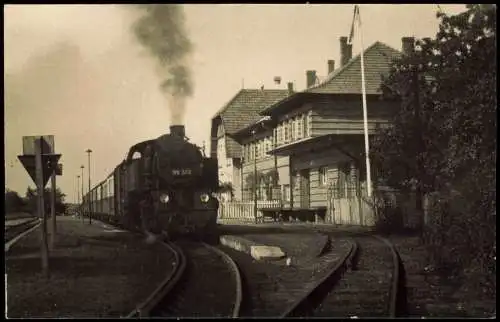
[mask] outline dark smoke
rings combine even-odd
[[[172,117],[171,124],[182,124],[184,114],[185,114],[185,99],[193,94],[193,89],[191,77],[191,72],[187,64],[187,57],[192,49],[192,45],[187,35],[185,28],[185,19],[183,10],[179,5],[165,4],[152,4],[150,5],[137,5],[137,8],[142,11],[142,16],[134,23],[133,28],[134,33],[141,45],[148,49],[152,56],[156,58],[161,72],[165,76],[161,83],[160,88],[162,92],[168,96],[169,105]]]

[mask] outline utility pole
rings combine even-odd
[[[38,210],[38,216],[42,219],[41,240],[41,255],[42,273],[45,277],[49,278],[49,265],[48,261],[49,253],[47,239],[47,219],[45,210],[44,197],[43,162],[42,163],[43,145],[43,137],[35,138],[35,151],[36,173],[37,194]]]
[[[82,219],[82,223],[83,221],[83,213],[81,212],[80,197],[80,175],[77,175],[77,206],[78,204],[77,209],[80,209],[80,215]]]
[[[89,196],[88,200],[89,206],[89,224],[92,224],[92,205],[90,196],[92,195],[90,194],[91,188],[91,184],[90,165],[90,154],[93,152],[91,151],[93,150],[89,149],[85,151],[88,155],[88,186]]]
[[[80,190],[79,192],[80,188],[79,190],[80,181],[80,177],[81,176],[77,175],[77,188],[76,186],[77,192],[77,203],[79,206],[80,202]]]
[[[55,248],[55,244],[57,228],[56,221],[56,212],[55,208],[56,204],[56,173],[55,168],[51,175],[51,183],[52,189],[51,194],[51,229],[52,227],[51,232],[52,232],[50,242],[51,251]]]
[[[82,171],[81,178],[81,193],[82,197],[81,200],[82,220],[82,224],[84,221],[84,215],[85,211],[84,202],[84,167],[85,166],[81,165],[81,173]]]
[[[254,217],[256,225],[258,223],[257,214],[257,162],[256,164],[257,156],[257,143],[255,134],[255,130],[252,131],[252,132],[254,139],[254,168],[253,175],[254,181],[253,188],[254,213]]]

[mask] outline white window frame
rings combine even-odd
[[[328,169],[325,165],[324,167],[319,167],[318,171],[319,185],[321,186],[325,186],[327,185],[328,177],[327,172],[328,174]]]
[[[303,121],[304,116],[303,115],[299,115],[297,119],[297,139],[302,139],[304,134]]]
[[[306,132],[304,133],[304,137],[307,138],[311,136],[312,128],[311,120],[312,118],[312,111],[308,111],[304,116],[304,129]]]
[[[284,125],[284,142],[285,144],[289,142],[289,131],[288,124],[285,120]]]
[[[288,202],[290,201],[291,197],[291,193],[290,184],[284,184],[283,186],[282,184],[282,189],[283,201]]]

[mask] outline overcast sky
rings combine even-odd
[[[130,6],[104,5],[12,5],[4,7],[5,117],[5,147],[6,187],[24,194],[28,185],[35,186],[16,157],[22,153],[22,135],[55,135],[56,152],[62,154],[64,173],[58,180],[58,184],[71,202],[76,200],[76,176],[80,174],[80,165],[87,167],[86,149],[92,149],[91,170],[92,182],[101,182],[124,157],[129,147],[136,143],[168,132],[170,117],[167,102],[159,90],[160,81],[153,61],[135,39],[130,27],[136,16]],[[281,88],[286,88],[286,82],[294,82],[296,89],[301,90],[305,87],[305,70],[315,69],[320,77],[327,74],[327,59],[334,59],[338,67],[340,59],[339,37],[348,36],[353,13],[353,5],[197,5],[185,5],[187,29],[194,48],[191,64],[194,83],[194,96],[188,100],[185,124],[188,137],[201,147],[203,140],[209,148],[210,117],[242,88],[277,88],[273,76],[282,76]],[[401,37],[408,36],[423,37],[436,35],[438,24],[436,17],[437,5],[362,5],[360,10],[365,48],[378,40],[396,49],[401,50]],[[457,13],[465,9],[465,5],[441,5],[442,10],[448,13]],[[354,39],[353,56],[360,52],[360,44]],[[85,169],[85,190],[87,190],[87,169]]]

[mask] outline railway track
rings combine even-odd
[[[40,220],[37,218],[33,218],[33,219],[25,221],[15,225],[9,226],[6,225],[5,230],[5,238],[4,236],[5,244],[5,252],[9,251],[12,246],[21,238],[36,228],[40,224]]]
[[[238,317],[242,298],[241,280],[238,267],[230,257],[218,249],[205,243],[186,241],[178,241],[174,243],[165,243],[175,254],[176,261],[174,270],[151,296],[127,317]]]
[[[406,305],[402,266],[399,256],[390,242],[383,238],[375,236],[362,236],[358,235],[348,255],[341,261],[303,297],[290,306],[280,317],[387,317],[392,318],[404,315]]]
[[[265,261],[256,261],[246,253],[223,246],[218,246],[236,260],[241,271],[243,280],[244,300],[242,304],[241,317],[278,317],[291,306],[295,305],[298,299],[305,299],[311,290],[317,287],[317,280],[327,275],[334,266],[348,258],[352,252],[355,244],[348,239],[341,238],[329,241],[328,246],[320,257],[301,260],[297,259],[288,266],[285,259],[281,260]],[[328,251],[332,248],[336,251]]]

